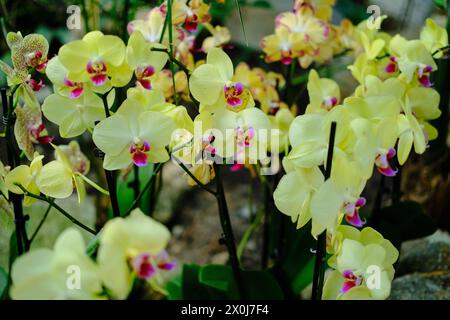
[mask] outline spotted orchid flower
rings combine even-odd
[[[203,52],[207,52],[212,48],[217,47],[221,47],[228,43],[231,39],[231,35],[229,29],[223,26],[218,25],[213,27],[213,26],[208,23],[203,23],[204,27],[211,33],[211,36],[207,37],[203,40],[202,47]]]
[[[130,36],[127,47],[127,54],[126,58],[127,62],[134,71],[138,84],[144,88],[149,90],[152,89],[152,80],[156,74],[163,68],[167,61],[167,54],[163,52],[152,51],[152,48],[157,48],[161,49],[165,47],[157,43],[148,43],[140,31],[135,31]]]
[[[100,244],[97,259],[103,282],[116,299],[125,299],[131,290],[134,276],[149,281],[151,285],[159,286],[162,281],[162,277],[161,273],[172,270],[175,265],[168,257],[164,250],[170,238],[170,232],[164,225],[147,216],[139,209],[134,209],[128,217],[124,218],[117,218],[110,221],[104,226],[100,240]]]
[[[193,32],[197,31],[197,28],[200,23],[205,23],[210,21],[211,17],[209,13],[210,5],[206,3],[202,0],[193,0],[189,1],[183,0],[176,0],[173,2],[172,13],[172,23],[177,25],[180,24],[189,32]],[[163,13],[167,13],[167,4],[166,2],[160,7]]]
[[[336,0],[295,0],[294,5],[293,11],[296,12],[302,9],[302,8],[307,7],[311,9],[316,17],[323,20],[330,20],[332,15],[332,6],[334,6],[336,2]]]
[[[105,169],[112,170],[123,169],[132,164],[139,166],[145,166],[149,163],[153,163],[164,162],[168,160],[169,156],[165,148],[170,143],[171,135],[175,128],[175,123],[170,117],[160,112],[149,111],[135,99],[127,99],[120,107],[118,111],[112,116],[103,120],[95,126],[93,134],[93,140],[97,147],[105,153],[103,165]]]
[[[15,33],[10,31],[7,35],[7,43],[11,50],[11,58],[15,69],[19,71],[26,71],[29,67],[40,72],[44,72],[47,62],[47,56],[49,48],[49,45],[46,39],[42,35],[36,34],[30,34],[24,37],[20,32]]]
[[[302,43],[302,37],[300,33],[291,32],[286,28],[276,28],[274,34],[264,37],[261,42],[260,45],[262,49],[265,54],[265,61],[268,63],[279,61],[284,65],[288,65],[292,63],[295,59],[301,57],[304,53]]]
[[[254,102],[250,92],[241,82],[233,82],[233,75],[234,71],[232,62],[225,52],[218,48],[212,48],[208,53],[206,63],[195,69],[192,74],[189,81],[189,87],[194,98],[200,102],[201,106],[200,111],[205,110],[212,111],[226,109],[237,112],[254,106]]]
[[[26,106],[20,107],[15,108],[16,120],[14,127],[14,133],[19,147],[24,153],[29,160],[33,160],[34,149],[35,151],[34,144],[50,144],[54,138],[49,136],[45,125],[42,121],[41,111],[38,109]]]
[[[67,77],[70,81],[80,83],[87,82],[91,82],[93,90],[99,89],[100,93],[104,91],[104,85],[119,87],[126,85],[131,78],[132,72],[131,68],[125,63],[125,46],[121,39],[115,36],[109,35],[105,35],[99,31],[92,31],[85,35],[82,40],[73,41],[61,47],[58,54],[59,59],[62,64],[69,72]]]

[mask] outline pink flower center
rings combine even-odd
[[[224,88],[225,99],[228,105],[232,107],[238,107],[242,105],[243,103],[242,95],[244,91],[244,87],[242,83],[238,82],[237,82],[230,85],[225,85]]]
[[[390,160],[395,157],[396,153],[396,149],[392,148],[386,153],[377,155],[377,156],[375,160],[375,164],[377,168],[378,171],[385,176],[390,177],[392,177],[396,175],[398,171],[398,170],[391,167],[389,160]]]
[[[44,57],[41,51],[37,50],[34,51],[26,55],[26,62],[29,67],[34,68],[39,71],[44,71],[46,67],[47,63],[47,57]]]
[[[86,69],[88,73],[89,73],[91,82],[95,85],[98,86],[102,85],[106,82],[107,78],[107,68],[105,63],[101,61],[91,61],[87,64]]]
[[[389,59],[389,63],[386,65],[385,70],[386,73],[391,74],[395,73],[398,71],[398,67],[397,58],[394,56],[390,56]]]
[[[197,30],[198,24],[198,16],[194,13],[190,14],[192,15],[187,15],[183,27],[190,32],[194,32]]]
[[[149,90],[153,89],[152,88],[150,77],[154,75],[155,74],[155,70],[153,66],[152,65],[148,65],[148,66],[139,67],[135,70],[135,74],[137,79],[137,82],[141,84],[145,89]]]
[[[343,209],[346,221],[350,224],[356,227],[362,227],[366,222],[360,218],[359,211],[359,209],[365,205],[366,203],[366,199],[362,197],[357,200],[357,201],[353,203],[349,203],[349,202],[344,205]]]
[[[345,270],[342,275],[345,279],[343,286],[341,288],[341,293],[345,293],[349,291],[352,288],[361,285],[362,281],[362,277],[358,276],[357,276],[350,270]]]
[[[154,256],[148,253],[142,253],[138,255],[132,259],[131,264],[138,278],[143,279],[148,279],[154,276],[158,270],[168,271],[172,270],[176,267],[176,263],[169,261],[169,258],[167,252],[163,250],[158,255]]]
[[[45,85],[43,83],[41,79],[39,82],[35,80],[30,78],[31,79],[26,80],[26,83],[30,86],[33,91],[37,92],[41,90]]]
[[[422,87],[430,87],[434,84],[431,81],[431,73],[433,70],[432,66],[428,65],[428,66],[418,68],[418,79]]]
[[[66,78],[64,80],[64,85],[73,89],[70,92],[70,98],[76,98],[80,97],[83,92],[84,88],[84,86],[82,82],[75,82],[71,81]]]
[[[333,96],[332,97],[326,98],[325,98],[323,102],[326,110],[328,111],[330,110],[338,104],[338,101],[337,97]]]
[[[236,128],[236,137],[237,145],[242,148],[245,147],[249,147],[251,144],[251,140],[254,138],[255,134],[255,129],[252,127],[245,128],[240,127]]]
[[[53,141],[53,137],[48,136],[46,129],[45,124],[42,123],[38,125],[30,127],[29,130],[31,136],[34,143],[35,142],[41,144],[48,144],[52,142]]]
[[[145,140],[142,144],[141,142],[136,143],[132,143],[130,146],[130,152],[134,164],[139,167],[146,166],[148,163],[148,156],[147,154],[150,150],[150,144],[146,141]]]

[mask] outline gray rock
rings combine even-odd
[[[441,231],[438,231],[430,236],[422,239],[405,242],[402,247],[399,264],[396,272],[396,276],[400,276],[416,272],[420,273],[424,273],[436,271],[449,271],[450,265],[450,238],[449,234]]]
[[[392,284],[391,294],[389,300],[450,300],[450,271],[437,271],[437,272],[425,273],[416,273],[403,276],[394,280]]]

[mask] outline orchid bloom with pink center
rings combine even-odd
[[[148,105],[134,97],[126,99],[115,114],[110,117],[103,120],[95,126],[93,134],[93,140],[97,147],[105,153],[103,165],[105,169],[112,170],[123,169],[133,164],[140,167],[145,166],[149,163],[154,163],[165,162],[170,158],[165,148],[171,140],[171,136],[175,129],[175,123],[173,119],[161,112],[151,111],[148,109],[153,105]]]
[[[200,102],[200,113],[205,109],[217,111],[223,109],[227,109],[235,112],[239,112],[243,110],[254,106],[254,101],[250,91],[246,88],[242,82],[234,81],[234,70],[232,61],[222,49],[216,48],[212,48],[208,51],[206,63],[201,65],[194,70],[189,80],[189,88],[194,98]]]
[[[76,40],[62,46],[59,51],[58,56],[59,61],[68,72],[67,79],[74,82],[88,82],[92,85],[92,89],[100,94],[105,92],[105,86],[110,86],[106,90],[107,92],[112,86],[117,87],[121,87],[127,84],[130,80],[132,75],[132,71],[125,60],[125,45],[119,37],[111,35],[105,35],[99,31],[93,31],[88,33],[80,40]]]
[[[360,197],[356,202],[348,203],[345,204],[343,208],[345,218],[348,223],[356,227],[362,227],[365,223],[365,221],[361,219],[359,213],[359,209],[364,206],[365,206],[366,202],[366,198]]]
[[[393,159],[396,155],[396,151],[394,148],[390,148],[387,153],[382,153],[376,156],[375,163],[378,171],[385,176],[390,177],[392,177],[396,175],[399,169],[395,169],[390,165],[389,160]]]
[[[140,66],[136,68],[135,73],[137,80],[138,83],[143,87],[148,90],[152,90],[151,77],[155,74],[155,70],[152,65],[148,65],[146,66]]]
[[[43,56],[45,55],[39,50],[36,50],[26,55],[26,61],[28,66],[35,69],[40,72],[45,71],[46,66],[48,61],[47,56]]]

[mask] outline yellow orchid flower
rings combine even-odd
[[[25,165],[21,165],[15,168],[8,173],[5,178],[5,185],[7,189],[11,192],[18,194],[22,194],[24,193],[20,187],[16,185],[20,185],[28,191],[35,194],[39,194],[40,190],[36,183],[41,171],[43,165],[41,160],[45,157],[35,152],[34,157],[29,166]],[[31,205],[35,200],[34,198],[26,197],[24,199],[24,205],[27,206]]]
[[[136,166],[146,166],[149,162],[153,163],[164,162],[168,160],[169,156],[165,148],[169,144],[172,133],[175,129],[174,121],[170,117],[159,112],[150,111],[136,99],[126,99],[114,115],[103,120],[95,126],[93,134],[93,140],[97,147],[105,153],[103,165],[105,169],[112,170],[123,169],[134,163]]]
[[[271,123],[271,134],[268,148],[270,152],[280,153],[288,150],[289,144],[289,129],[291,124],[295,117],[293,113],[287,108],[281,108],[276,111],[274,115],[269,115],[268,117]]]
[[[341,238],[339,246],[339,250],[333,258],[333,267],[336,268],[327,278],[324,286],[323,299],[330,300],[340,299],[345,300],[366,299],[386,299],[390,293],[391,284],[394,274],[394,270],[393,265],[398,257],[398,252],[392,244],[386,240],[377,232],[371,228],[365,228],[360,232],[348,226],[340,226],[339,231]]]
[[[189,81],[189,87],[193,96],[201,103],[201,113],[203,109],[211,111],[219,110],[227,108],[228,110],[238,111],[255,106],[250,91],[241,83],[232,81],[234,71],[232,61],[224,51],[218,48],[213,48],[208,52],[206,64],[202,64],[193,71]]]
[[[211,17],[209,13],[210,5],[206,3],[202,0],[192,0],[188,2],[185,0],[174,0],[172,7],[172,24],[176,25],[181,24],[184,28],[190,32],[196,32],[199,23],[205,23],[211,20]],[[167,12],[167,0],[160,7],[163,12]]]
[[[311,210],[310,206],[311,198],[314,193],[323,183],[324,179],[322,174],[318,167],[314,167],[310,169],[295,168],[288,170],[287,160],[286,157],[283,161],[283,166],[288,173],[282,177],[273,195],[276,207],[284,214],[291,217],[292,222],[296,224],[298,229],[304,226],[311,218]]]
[[[331,19],[332,15],[332,8],[335,4],[337,0],[295,0],[294,7],[294,12],[295,12],[299,10],[304,7],[310,7],[313,11],[315,16],[320,19],[323,20],[329,21]]]
[[[82,40],[76,40],[62,46],[59,51],[58,56],[60,61],[67,70],[69,70],[68,79],[77,82],[85,82],[90,81],[94,90],[99,86],[103,92],[103,85],[105,84],[116,87],[120,87],[126,85],[132,77],[132,70],[125,62],[125,46],[123,42],[118,36],[106,35],[99,31],[92,31],[85,35]]]
[[[12,281],[10,292],[11,298],[15,300],[37,300],[46,299],[53,300],[78,299],[82,300],[99,299],[102,288],[99,271],[96,265],[85,253],[85,243],[79,231],[70,227],[62,233],[58,238],[52,250],[46,248],[34,249],[27,253],[19,257],[13,262],[11,275]]]
[[[443,57],[445,52],[439,50],[443,48],[448,47],[449,43],[447,30],[436,23],[433,19],[430,18],[426,20],[426,23],[422,30],[421,29],[420,39],[430,53],[434,54],[435,58],[439,59]]]
[[[329,111],[332,108],[339,104],[341,98],[340,89],[336,82],[332,79],[320,78],[318,74],[315,70],[310,70],[309,77],[307,86],[310,99],[310,104],[307,106],[306,113],[312,113]]]
[[[256,160],[267,159],[267,147],[269,139],[270,126],[270,122],[266,114],[259,109],[255,108],[248,108],[237,113],[226,109],[219,110],[213,114],[206,113],[202,113],[193,121],[199,123],[204,132],[209,132],[212,141],[211,145],[215,148],[215,154],[225,158],[231,158],[241,164],[249,162],[256,163]]]
[[[134,71],[137,79],[137,83],[149,90],[152,89],[151,78],[163,68],[167,61],[167,54],[163,52],[152,51],[152,48],[158,48],[162,49],[166,47],[157,43],[148,43],[140,31],[134,31],[131,35],[128,41],[126,60],[128,64]]]
[[[417,154],[423,154],[427,148],[428,140],[425,134],[424,126],[420,124],[413,112],[409,98],[407,97],[404,102],[402,106],[403,114],[398,115],[398,133],[399,137],[397,153],[399,163],[402,165],[405,163],[408,157],[414,144],[414,149]]]
[[[129,34],[131,34],[135,31],[140,31],[143,35],[147,42],[154,43],[158,43],[160,39],[162,32],[164,24],[165,14],[158,6],[149,11],[145,19],[144,20],[140,19],[129,22],[127,28]],[[167,31],[166,36],[167,38]]]
[[[305,53],[303,51],[302,36],[300,33],[291,32],[286,28],[276,28],[274,34],[264,37],[261,42],[260,46],[265,54],[265,61],[268,63],[279,61],[284,64],[287,65],[291,64],[294,59],[300,57]]]
[[[424,87],[428,87],[432,86],[430,78],[431,73],[437,70],[437,66],[430,52],[420,40],[413,40],[409,41],[397,34],[390,42],[390,49],[394,57],[400,71],[408,83],[411,83],[413,80]]]
[[[52,198],[61,199],[67,198],[72,194],[74,189],[76,189],[79,203],[83,203],[86,193],[85,182],[104,194],[108,195],[108,192],[89,179],[84,174],[89,170],[89,163],[84,155],[79,150],[79,145],[72,144],[66,147],[64,146],[61,148],[53,144],[56,160],[50,162],[44,165],[41,170],[39,175],[36,180],[36,184],[41,193]]]
[[[61,62],[57,55],[48,61],[46,70],[46,74],[49,79],[53,84],[55,92],[62,96],[74,99],[78,98],[87,91],[94,91],[101,94],[108,92],[112,88],[106,81],[103,85],[95,86],[89,80],[81,82],[74,81],[69,79],[69,71]]]
[[[161,271],[167,271],[171,270],[175,267],[174,263],[168,260],[167,254],[164,250],[167,245],[170,238],[170,232],[164,225],[149,217],[143,214],[140,209],[134,209],[127,218],[116,218],[107,222],[101,234],[97,260],[99,267],[102,280],[104,284],[110,291],[115,299],[125,299],[128,295],[132,288],[133,278],[135,277],[149,281],[151,285],[158,287],[161,280]]]
[[[208,23],[204,23],[203,25],[211,34],[211,36],[207,37],[203,40],[202,47],[203,52],[207,52],[212,48],[217,47],[221,47],[226,44],[230,42],[231,38],[230,30],[226,27],[218,25],[213,27],[212,25]]]
[[[59,126],[59,130],[61,137],[68,138],[75,137],[83,134],[86,130],[91,131],[94,126],[95,122],[105,118],[105,112],[102,99],[93,93],[91,92],[86,92],[79,99],[73,99],[56,94],[52,94],[45,99],[42,108],[43,113],[46,118]]]

